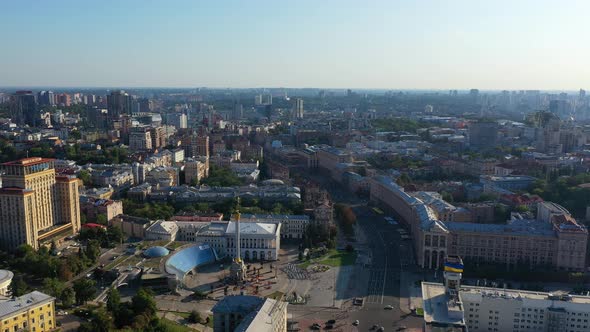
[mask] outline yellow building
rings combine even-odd
[[[56,176],[53,159],[35,157],[23,159],[6,163],[0,165],[3,186],[0,190],[0,248],[6,250],[13,250],[22,244],[30,244],[34,249],[42,245],[47,245],[54,241],[58,242],[65,237],[79,231],[80,227],[80,211],[79,204],[78,183],[75,178],[64,176]]]
[[[7,300],[0,301],[0,332],[26,331],[37,332],[52,331],[55,327],[55,298],[37,291],[34,291],[23,296]]]

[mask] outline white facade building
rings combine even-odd
[[[280,234],[283,239],[302,239],[310,222],[309,216],[305,215],[299,215],[261,214],[241,214],[241,222],[256,222],[281,224],[281,229]]]
[[[240,222],[241,257],[245,260],[277,260],[280,248],[280,235],[281,223],[249,222]],[[212,222],[207,226],[200,229],[195,236],[195,241],[199,243],[204,243],[208,244],[215,249],[219,256],[224,256],[228,255],[234,257],[236,250],[235,236],[236,228],[236,222],[232,221],[226,222],[221,221],[219,222]]]

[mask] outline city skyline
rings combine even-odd
[[[580,1],[561,3],[546,1],[497,2],[472,4],[466,1],[440,3],[435,1],[395,2],[376,1],[365,7],[355,1],[313,3],[309,1],[278,3],[268,1],[219,3],[178,1],[162,4],[128,1],[121,3],[106,1],[80,4],[73,1],[61,1],[50,4],[36,1],[32,4],[6,3],[0,17],[0,30],[8,46],[0,56],[0,86],[40,86],[85,87],[108,86],[192,88],[198,86],[241,88],[252,87],[386,89],[423,90],[469,89],[492,90],[515,90],[528,89],[576,91],[587,86],[588,68],[583,62],[590,54],[590,49],[578,40],[580,31],[584,31],[584,13],[590,9],[590,4]]]

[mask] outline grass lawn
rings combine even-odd
[[[417,308],[416,309],[416,315],[419,316],[424,316],[424,309],[420,307],[419,307]]]
[[[304,269],[311,265],[315,263],[322,264],[335,267],[340,266],[350,265],[354,264],[357,256],[356,252],[340,251],[334,249],[330,249],[328,253],[320,257],[312,259],[303,263],[298,266]]]
[[[129,258],[130,257],[126,255],[122,255],[107,265],[105,266],[105,270],[110,270],[117,266],[124,260],[127,258]]]
[[[194,330],[183,325],[177,324],[176,322],[169,320],[165,318],[161,318],[160,320],[165,327],[166,327],[166,331],[171,332],[183,332],[194,331]]]
[[[176,249],[184,245],[189,244],[189,242],[177,242],[175,241],[171,243],[166,247],[169,249]]]

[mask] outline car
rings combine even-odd
[[[335,324],[336,322],[336,320],[332,319],[331,319],[327,321],[326,320],[326,324]]]
[[[394,308],[392,305],[388,305],[383,309],[388,310],[393,310]]]
[[[313,330],[320,330],[321,328],[320,324],[316,323],[312,324],[310,328]]]
[[[383,326],[380,327],[376,330],[379,332],[383,332],[385,330]]]
[[[330,324],[326,324],[324,328],[324,330],[328,330],[333,329],[334,325]]]
[[[357,326],[360,324],[359,320],[355,320],[352,324],[352,325]]]
[[[376,330],[380,327],[376,324],[375,324],[369,329],[372,330]]]

